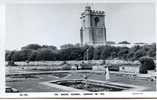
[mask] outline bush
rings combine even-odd
[[[110,71],[119,71],[119,65],[112,65],[108,66],[109,70]]]
[[[63,65],[62,70],[71,70],[71,68],[72,70],[71,65],[67,64],[65,65]]]
[[[92,65],[90,64],[81,64],[81,70],[92,70]]]
[[[65,45],[62,46],[61,49],[57,49],[57,47],[53,46],[49,46],[45,45],[41,46],[37,44],[31,44],[21,48],[21,50],[6,51],[5,58],[6,61],[12,61],[10,60],[17,61],[27,61],[25,60],[34,61],[57,61],[76,60],[87,60],[88,57],[88,60],[99,60],[114,59],[114,58],[126,60],[137,60],[142,57],[145,56],[153,57],[155,60],[156,56],[156,44],[154,43],[155,44],[140,46],[136,46],[129,48],[125,47],[121,47],[107,46],[109,45],[104,46],[100,46],[96,47],[86,45],[84,46],[75,45],[77,46],[71,44]],[[124,43],[128,43],[125,41],[121,42]]]
[[[141,65],[140,69],[140,73],[145,73],[143,74],[147,73],[147,70],[154,70],[156,66],[152,58],[150,57],[141,57],[139,61],[140,61]]]
[[[154,70],[156,66],[152,58],[150,57],[141,57],[139,61],[140,61],[143,67],[146,67],[147,70]]]
[[[147,74],[148,73],[147,69],[141,66],[139,72],[139,73],[143,74]]]
[[[8,66],[18,66],[13,62],[15,61],[8,61]]]

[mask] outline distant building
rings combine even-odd
[[[91,10],[91,7],[90,6],[86,6],[85,9],[85,10],[81,15],[80,20],[81,18],[81,27],[80,31],[81,43],[83,45],[87,44],[88,45],[95,45],[93,46],[101,45],[105,45],[106,43],[106,35],[105,20],[105,15],[104,11],[99,11]]]
[[[135,46],[139,46],[150,45],[148,43],[138,44],[134,43],[126,44],[117,44],[119,43],[111,44],[107,43],[107,45],[111,46],[120,47],[126,47],[130,48]]]
[[[120,72],[131,73],[139,73],[140,68],[140,64],[124,64],[120,66],[119,65],[119,70]]]
[[[92,66],[92,70],[101,71],[105,71],[106,69],[104,65],[94,65],[96,66]]]

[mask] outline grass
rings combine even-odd
[[[65,72],[60,73],[58,72],[53,72],[55,73],[50,74],[59,78],[61,78],[65,77],[71,73]]]
[[[18,75],[8,76],[11,78],[38,78],[38,77],[34,75],[25,74],[22,74]]]
[[[60,91],[54,88],[50,88],[46,86],[40,85],[40,82],[42,82],[54,80],[59,80],[70,74],[72,74],[69,76],[65,78],[70,79],[74,79],[79,78],[77,79],[81,79],[83,78],[79,75],[82,74],[80,75],[86,74],[91,72],[84,73],[82,72],[73,72],[75,73],[67,72],[56,72],[52,73],[46,74],[26,75],[15,75],[17,76],[6,75],[6,77],[10,77],[10,79],[8,80],[6,80],[6,85],[10,86],[14,88],[16,88],[21,92],[58,92]],[[147,87],[148,88],[144,91],[155,91],[156,89],[156,82],[154,81],[150,81],[146,79],[141,79],[137,77],[136,79],[129,78],[128,76],[121,74],[117,74],[111,73],[113,74],[110,74],[111,79],[107,81],[117,82],[120,83],[136,85]],[[7,74],[16,73],[20,73],[29,72],[33,71],[30,69],[35,68],[35,66],[31,67],[30,65],[28,68],[26,67],[25,66],[23,70],[22,67],[18,66],[11,67],[10,65],[9,69],[7,66],[6,70]],[[97,74],[91,73],[92,74],[91,77],[88,78],[90,79],[104,81],[106,81],[104,77],[105,77],[104,74],[98,73]],[[45,68],[42,66],[37,68],[41,67],[39,68]],[[18,81],[19,79],[20,77],[20,81]],[[37,70],[36,72],[38,72]],[[45,72],[44,70],[43,72]],[[53,77],[54,76],[56,77]],[[26,80],[27,79],[29,80]]]

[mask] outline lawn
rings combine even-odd
[[[83,74],[89,74],[89,78],[87,79],[95,80],[106,81],[104,73],[96,73],[92,72],[92,74],[90,70],[84,71],[86,70],[81,71],[73,70],[69,71],[39,71],[40,73],[36,72],[37,73],[33,74],[34,71],[30,71],[30,70],[23,68],[25,69],[15,67],[11,67],[7,72],[6,70],[7,74],[6,81],[6,85],[17,89],[21,92],[65,92],[67,91],[56,89],[58,88],[53,88],[39,83],[43,82],[56,80],[69,79],[83,79]],[[145,78],[142,79],[138,77],[134,78],[130,78],[129,76],[121,74],[116,74],[118,73],[111,72],[110,74],[110,78],[108,81],[119,83],[135,85],[140,86],[146,87],[146,90],[144,91],[155,91],[156,89],[156,83],[155,81],[151,81]],[[10,75],[16,73],[21,74],[19,73],[23,74],[27,72],[28,74],[24,75]]]

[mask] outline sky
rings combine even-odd
[[[81,12],[83,12],[85,7],[88,4],[78,3],[68,3],[54,4],[8,4],[6,7],[6,32],[5,45],[7,50],[16,50],[20,48],[29,44],[52,45],[59,47],[64,44],[73,43],[71,44],[80,43],[80,35],[81,19],[80,21]],[[113,41],[118,42],[127,40],[132,43],[139,42],[144,42],[148,43],[155,42],[156,35],[155,30],[155,5],[151,3],[96,3],[94,4],[89,4],[92,9],[97,10],[105,11],[106,15],[105,20],[106,21],[107,41]]]

